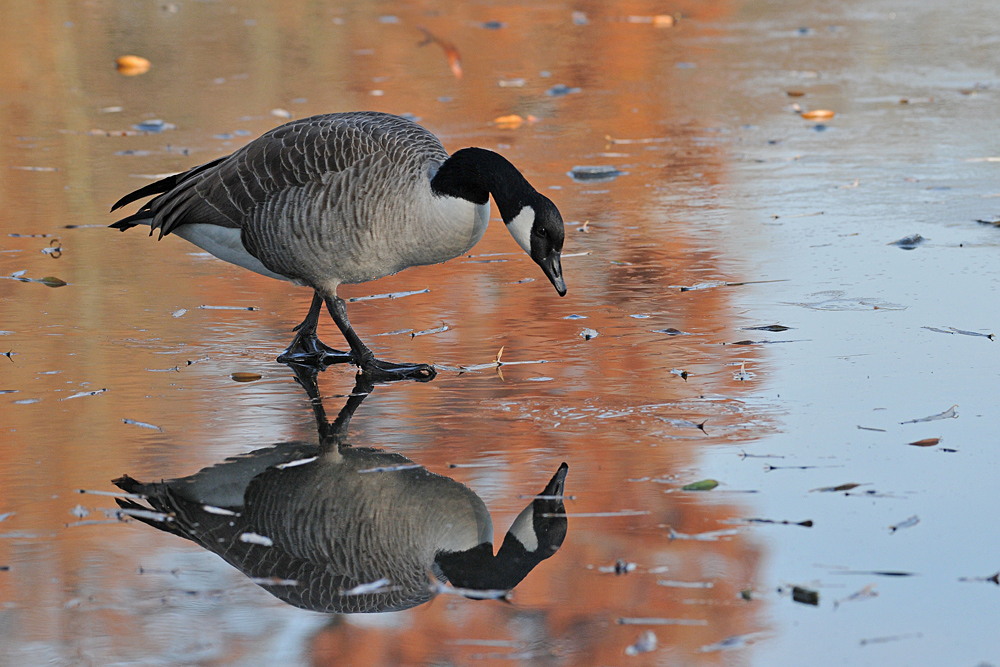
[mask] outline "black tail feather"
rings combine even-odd
[[[117,201],[111,208],[112,212],[128,204],[143,198],[156,194],[160,194],[169,191],[177,185],[179,177],[185,174],[176,174],[152,183],[151,183],[128,194]]]
[[[201,172],[218,164],[230,156],[224,156],[181,173],[172,175],[138,189],[126,195],[117,201],[111,208],[112,212],[130,203],[149,196],[168,192],[180,183]]]
[[[125,231],[141,224],[145,224],[154,217],[152,214],[145,210],[140,210],[140,211],[110,225],[108,227]]]

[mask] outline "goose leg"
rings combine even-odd
[[[294,372],[296,382],[306,391],[316,419],[320,443],[324,448],[339,447],[344,441],[351,418],[359,405],[374,389],[374,380],[362,374],[357,375],[355,387],[348,396],[348,400],[333,423],[328,421],[318,386],[318,369],[314,366],[308,366],[295,363],[288,363],[289,368]]]
[[[322,370],[328,366],[337,363],[349,363],[352,359],[352,353],[336,350],[322,343],[317,336],[317,327],[323,300],[319,294],[314,292],[313,300],[305,320],[293,330],[297,332],[291,344],[277,359],[278,363],[296,364],[314,366]]]
[[[345,302],[335,295],[325,297],[329,312],[351,347],[351,361],[361,368],[363,374],[368,376],[375,381],[390,381],[408,379],[420,381],[428,381],[436,377],[436,372],[432,366],[425,364],[397,364],[376,359],[373,352],[361,341],[348,320]]]

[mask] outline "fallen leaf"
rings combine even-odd
[[[231,379],[237,382],[251,382],[259,380],[263,377],[261,374],[249,372],[235,372],[230,375]]]
[[[59,400],[64,401],[82,397],[96,396],[108,392],[106,388],[92,391],[79,392],[67,397]]]
[[[775,520],[759,518],[749,518],[744,520],[748,523],[753,524],[763,524],[786,525],[795,525],[809,528],[813,527],[814,523],[812,520],[806,520],[798,522],[785,520]]]
[[[459,54],[457,48],[451,43],[440,39],[424,27],[418,26],[419,30],[424,33],[425,39],[417,46],[423,46],[427,44],[434,43],[441,47],[444,52],[453,75],[457,78],[462,78],[462,71]]]
[[[790,90],[785,92],[788,97],[801,97],[805,95],[805,92],[797,90]]]
[[[67,285],[68,283],[56,277],[52,276],[47,276],[42,278],[34,281],[50,287],[55,288]]]
[[[954,327],[948,327],[945,329],[927,326],[923,326],[922,328],[938,333],[951,334],[958,334],[972,336],[985,337],[992,341],[995,337],[994,334],[990,333],[989,334],[978,332],[958,329]]]
[[[574,166],[567,174],[572,179],[577,182],[600,183],[611,181],[622,175],[627,175],[627,172],[623,172],[612,166],[606,165],[588,166]]]
[[[137,421],[131,419],[123,418],[122,421],[125,424],[130,425],[134,425],[139,427],[162,432],[163,428],[149,423]]]
[[[822,487],[810,490],[813,492],[833,492],[846,491],[851,490],[860,486],[862,484],[854,483],[846,483],[837,486],[831,487]]]
[[[965,330],[958,329],[953,327],[949,327],[953,332],[958,334],[970,336],[975,336],[986,337],[992,341],[994,339],[994,335],[992,333],[988,334],[977,332]]]
[[[899,523],[889,527],[891,533],[894,533],[899,530],[912,527],[917,525],[920,521],[918,515],[914,515]]]
[[[491,122],[501,129],[516,129],[522,125],[525,119],[520,116],[515,114],[501,116],[496,118]]]
[[[786,331],[792,328],[782,325],[778,324],[774,324],[770,325],[747,327],[743,327],[742,330],[754,330],[774,332],[781,332]]]
[[[793,601],[814,606],[818,606],[819,602],[819,592],[797,586],[792,587],[792,597]]]
[[[681,487],[681,491],[706,491],[711,490],[719,486],[719,481],[712,479],[704,479]]]
[[[890,243],[887,245],[894,245],[905,250],[911,250],[922,244],[928,240],[919,234],[914,234]]]
[[[745,360],[741,364],[740,371],[734,374],[733,379],[743,382],[751,380],[755,377],[755,374],[746,370],[745,365]]]
[[[836,115],[834,111],[823,109],[818,109],[801,113],[801,117],[808,120],[820,120],[831,119]]]
[[[909,445],[919,447],[931,447],[936,445],[940,442],[940,438],[928,438],[908,443]]]
[[[716,643],[705,645],[700,648],[700,653],[706,653],[720,651],[732,651],[745,648],[768,635],[764,632],[752,632],[746,634],[727,637]],[[748,600],[752,599],[753,592],[750,588],[740,592],[741,596],[744,600]]]
[[[988,577],[960,577],[957,581],[964,582],[981,582],[992,583],[1000,586],[1000,572],[998,572],[993,575]],[[0,514],[0,521],[5,517]]]
[[[140,56],[132,55],[126,55],[119,57],[116,61],[116,67],[118,72],[124,76],[137,76],[145,73],[150,69],[151,65],[149,60]]]
[[[430,288],[423,288],[425,289],[400,292],[394,292],[371,295],[348,298],[348,302],[355,302],[382,299],[392,299],[415,295],[428,293]]]
[[[870,584],[843,599],[834,601],[834,610],[842,603],[873,598],[878,596],[878,594],[874,589],[876,584]]]
[[[410,334],[411,338],[419,336],[428,335],[444,332],[449,330],[449,326],[445,324],[435,328],[413,332]]]
[[[944,412],[933,415],[927,417],[900,422],[900,424],[904,424],[926,422],[952,418],[958,418],[957,410],[958,405],[956,404]]]

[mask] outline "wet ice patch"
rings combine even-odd
[[[830,311],[867,311],[874,310],[897,311],[905,310],[906,306],[875,298],[859,297],[845,297],[843,291],[827,291],[809,295],[819,300],[806,302],[788,302],[788,305],[795,305],[815,310]]]

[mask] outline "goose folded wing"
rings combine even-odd
[[[200,223],[240,229],[256,210],[265,208],[279,200],[286,200],[292,191],[319,184],[382,150],[379,139],[351,124],[339,123],[333,115],[305,119],[278,127],[230,155],[146,186],[120,199],[112,210],[151,194],[161,193],[142,207],[140,211],[118,223],[150,221],[153,230],[160,230],[160,237],[169,234],[180,225]]]

